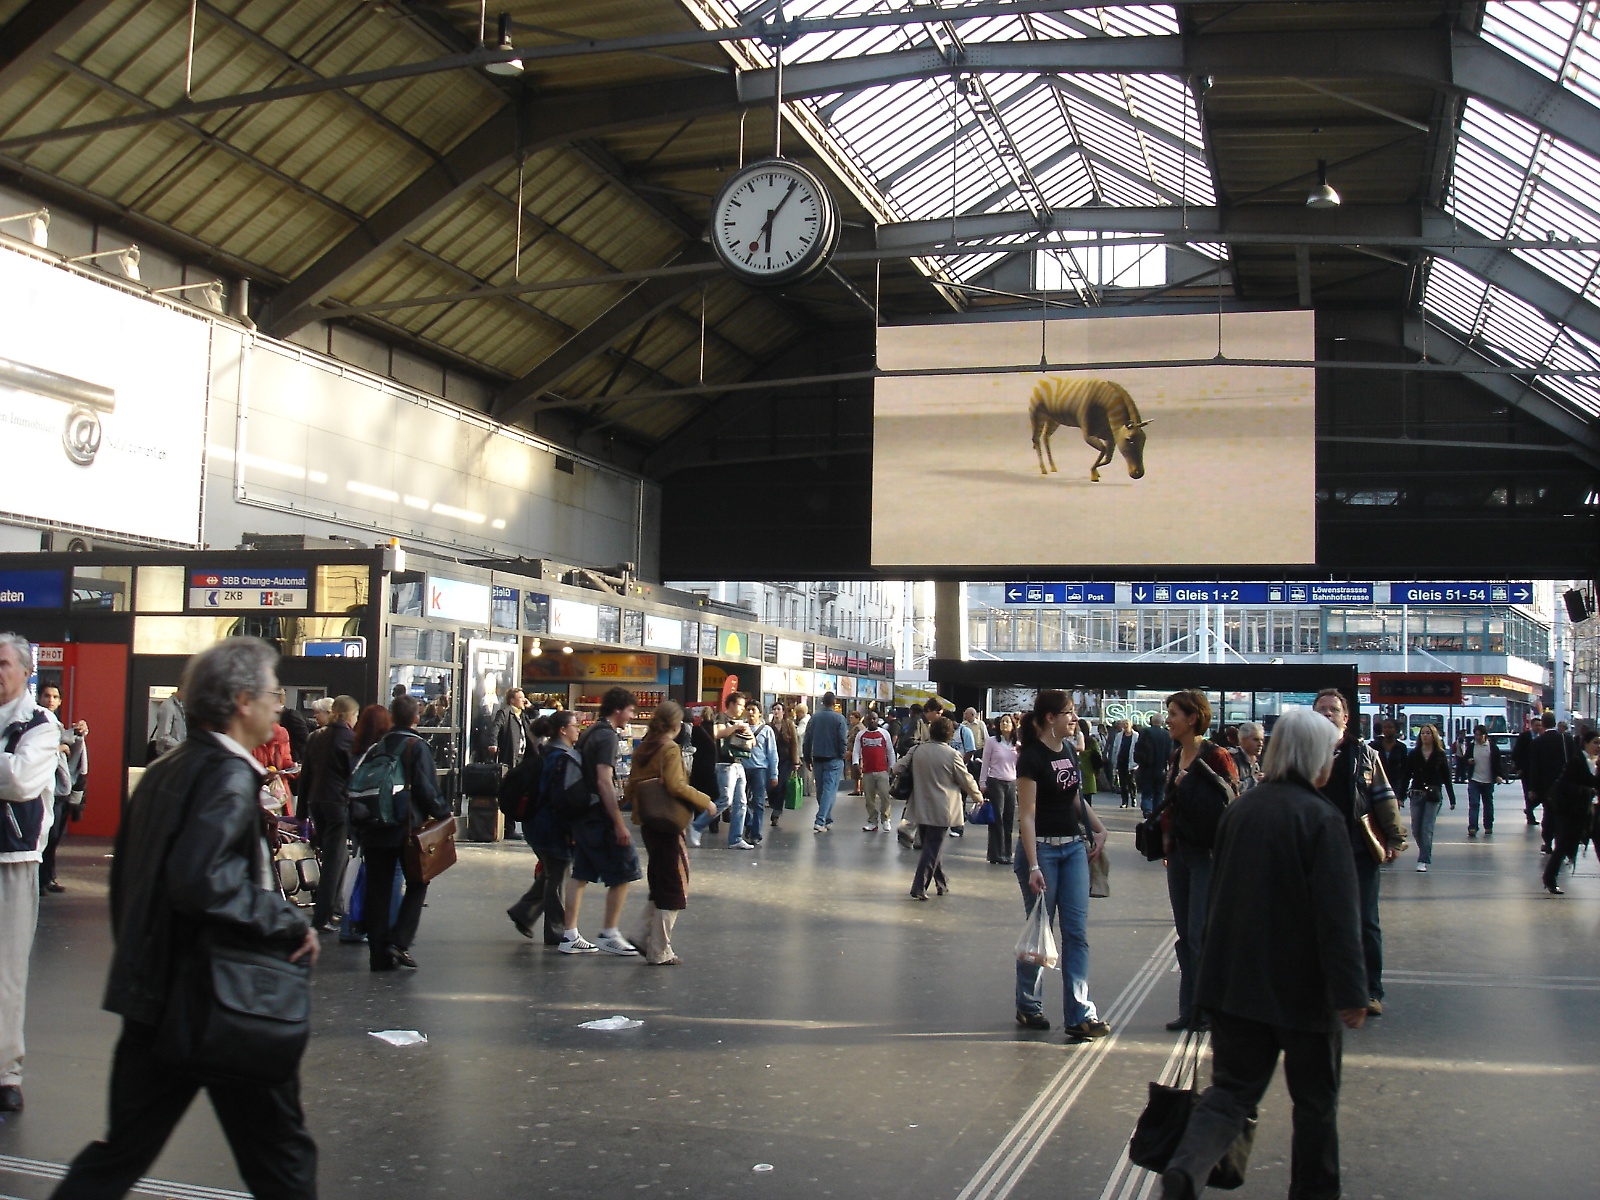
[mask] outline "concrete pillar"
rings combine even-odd
[[[964,586],[959,582],[937,581],[934,586],[934,657],[942,659],[965,659]]]

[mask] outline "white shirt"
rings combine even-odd
[[[1487,742],[1480,744],[1475,741],[1471,743],[1469,752],[1472,756],[1472,780],[1481,784],[1492,784],[1494,780],[1492,769],[1493,757],[1491,744]]]
[[[47,721],[22,735],[13,753],[4,753],[4,742],[0,739],[0,801],[27,801],[43,797],[44,814],[36,848],[30,851],[0,853],[0,863],[42,861],[42,850],[48,839],[53,817],[54,782],[60,747],[60,724],[48,710],[39,709],[27,692],[23,691],[14,701],[0,707],[0,732],[14,724],[31,720],[36,709],[46,714]]]

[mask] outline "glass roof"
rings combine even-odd
[[[851,163],[858,181],[868,184],[887,221],[1022,210],[1060,217],[1063,210],[1085,206],[1209,205],[1216,202],[1193,98],[1180,78],[1165,76],[992,74],[973,69],[959,75],[902,82],[790,103],[814,119],[801,125]],[[784,50],[785,65],[915,48],[966,46],[982,43],[1177,34],[1178,20],[1171,6],[1141,6],[938,21],[809,34]],[[914,10],[913,0],[790,0],[782,5],[786,19]],[[727,27],[776,13],[776,0],[735,8],[725,0],[699,0],[695,15]],[[925,261],[935,273],[951,280],[971,280],[1000,256],[978,255]],[[743,43],[751,64],[770,65],[768,48]],[[943,0],[942,11],[960,7],[959,0]]]
[[[1446,208],[1475,232],[1491,237],[1600,239],[1600,161],[1519,119],[1473,99],[1464,109]],[[1434,259],[1428,268],[1424,307],[1464,339],[1515,365],[1592,370],[1600,365],[1600,346],[1548,317],[1527,302],[1451,264]],[[1486,6],[1481,34],[1486,40],[1591,103],[1600,104],[1600,40],[1596,34],[1597,4],[1498,2]],[[1514,254],[1593,303],[1600,302],[1600,255],[1587,251],[1512,250]],[[1537,384],[1591,416],[1600,415],[1600,379],[1545,377]]]

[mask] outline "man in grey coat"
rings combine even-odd
[[[1340,1181],[1337,1122],[1343,1028],[1360,1029],[1367,1018],[1367,985],[1356,878],[1343,817],[1317,789],[1327,783],[1339,734],[1332,724],[1310,709],[1290,709],[1277,721],[1264,763],[1264,782],[1229,806],[1218,825],[1204,955],[1197,980],[1196,1003],[1211,1013],[1214,1074],[1162,1179],[1164,1200],[1193,1200],[1202,1192],[1211,1171],[1252,1118],[1271,1081],[1280,1053],[1294,1106],[1290,1197],[1339,1197]]]

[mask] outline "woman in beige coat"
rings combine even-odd
[[[642,826],[636,797],[639,784],[659,778],[669,794],[696,811],[712,811],[715,806],[712,798],[690,786],[677,739],[682,727],[683,709],[675,702],[667,700],[658,705],[648,727],[647,735],[634,755],[632,769],[625,790],[625,797],[632,805],[632,823],[639,825],[648,856],[646,875],[649,890],[641,936],[633,941],[650,965],[679,965],[682,961],[675,953],[669,939],[679,913],[686,908],[689,867],[684,832]]]
[[[941,896],[949,891],[941,863],[942,849],[950,827],[965,825],[964,797],[980,803],[982,796],[961,755],[949,745],[956,727],[948,717],[935,717],[929,727],[929,740],[915,747],[898,765],[897,772],[912,770],[912,793],[908,808],[908,819],[919,827],[922,851],[910,893],[914,900],[928,901],[926,890],[930,879]]]

